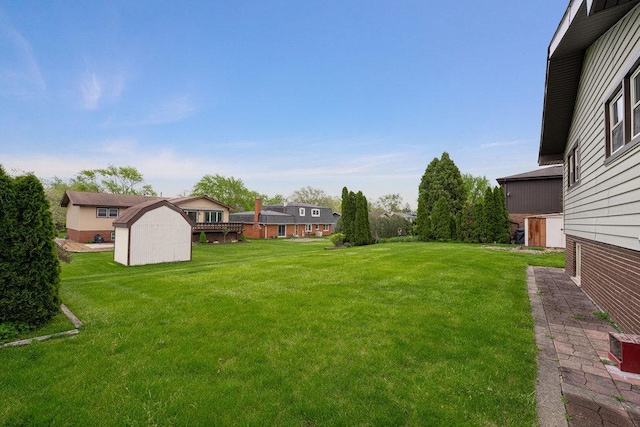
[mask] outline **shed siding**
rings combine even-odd
[[[124,265],[128,265],[128,251],[129,229],[124,227],[117,227],[115,232],[116,236],[114,244],[114,261]]]
[[[130,265],[139,265],[165,262],[186,261],[191,260],[191,226],[178,212],[163,206],[146,213],[132,225],[130,231],[131,235],[130,258]]]
[[[565,166],[568,152],[577,143],[579,147],[580,169],[580,183],[568,190],[567,185],[568,169],[564,168],[565,231],[567,235],[640,251],[640,144],[605,165],[605,103],[608,96],[614,95],[614,90],[637,57],[640,47],[640,6],[638,6],[589,48],[586,53],[565,156]]]
[[[508,213],[526,213],[533,214],[556,213],[562,212],[562,177],[557,179],[512,181],[506,182],[503,185],[505,192]]]

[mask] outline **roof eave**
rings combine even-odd
[[[640,0],[621,0],[612,6],[607,4],[606,0],[571,0],[567,9],[551,41],[548,51],[544,100],[538,163],[542,166],[562,163],[567,142],[581,75],[584,55],[588,48],[640,2]]]

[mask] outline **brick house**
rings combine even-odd
[[[231,221],[243,223],[243,234],[250,238],[281,238],[293,236],[303,237],[307,235],[320,236],[326,236],[332,234],[335,228],[335,216],[330,208],[309,204],[295,202],[272,205],[262,205],[261,199],[256,199],[254,211],[235,213],[230,214]]]
[[[563,170],[563,196],[566,242],[566,270],[583,288],[602,310],[606,311],[626,332],[640,333],[640,203],[640,1],[572,0],[549,46],[547,61],[546,84],[538,162],[542,165],[562,164]]]

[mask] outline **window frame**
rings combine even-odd
[[[310,224],[305,224],[305,233],[311,233],[312,231],[312,225]]]
[[[107,207],[97,207],[96,210],[96,218],[117,218],[119,215],[119,208]],[[101,215],[101,211],[105,212],[103,213],[105,214]],[[112,214],[115,213],[115,215]]]
[[[572,188],[580,183],[580,159],[579,144],[577,143],[569,150],[569,154],[567,156],[567,187]]]
[[[282,237],[286,237],[286,224],[279,224],[277,227],[277,237],[282,238]]]
[[[195,223],[198,223],[198,219],[199,215],[197,210],[188,209],[184,209],[184,213]],[[195,216],[195,220],[194,218]]]
[[[316,208],[312,208],[311,211],[311,217],[320,217],[320,209]]]
[[[329,224],[324,224],[323,231],[329,231]]]
[[[640,65],[635,70],[630,73],[630,89],[629,93],[630,103],[630,117],[631,121],[630,128],[631,139],[633,139],[640,136],[640,117],[637,124],[636,119],[634,113],[636,109],[640,111]],[[633,97],[637,97],[638,99],[634,101]],[[638,128],[638,132],[635,132],[636,127]]]
[[[639,142],[640,142],[640,123],[635,123],[633,116],[634,109],[640,109],[640,60],[639,58],[619,82],[610,90],[604,103],[605,109],[605,165],[617,158]],[[622,133],[622,144],[614,150],[613,131],[619,128]],[[620,120],[614,124],[614,115],[616,106],[622,108]],[[638,131],[634,136],[633,127],[638,125]],[[638,98],[634,103],[635,91],[638,90]],[[637,82],[634,80],[638,78]]]
[[[219,210],[206,210],[208,211],[204,211],[204,218],[203,218],[205,223],[222,223],[224,218],[223,211]],[[214,216],[214,220],[211,220],[211,216]]]
[[[306,209],[304,207],[300,207],[298,212],[299,214],[299,216],[304,217],[306,214]]]

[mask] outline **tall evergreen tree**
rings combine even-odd
[[[0,234],[9,236],[11,246],[0,252],[0,271],[4,277],[0,285],[0,322],[10,321],[27,323],[33,326],[42,325],[58,312],[60,303],[59,295],[60,267],[56,254],[54,238],[55,232],[52,218],[42,184],[35,176],[31,175],[8,179],[4,171],[0,169],[0,180],[3,184],[0,196],[4,208],[0,224]],[[6,239],[1,244],[6,247]]]
[[[496,242],[501,243],[510,243],[511,239],[510,230],[510,221],[508,212],[506,206],[506,199],[504,189],[500,186],[496,186],[493,191],[496,214],[495,215],[496,224],[495,229],[496,234],[495,237]]]
[[[443,195],[435,204],[431,218],[432,231],[434,239],[442,241],[446,241],[451,239],[451,222],[452,218],[451,213],[451,209],[445,197]]]
[[[467,198],[466,189],[459,170],[453,161],[449,157],[448,153],[444,152],[440,159],[434,158],[427,167],[423,175],[419,186],[418,209],[416,223],[416,231],[418,235],[422,240],[426,240],[434,232],[427,227],[435,205],[441,197],[444,197],[450,208],[450,213],[449,217],[454,219],[451,224],[455,224],[455,218],[457,214],[462,208]],[[450,227],[455,234],[455,225]],[[431,229],[433,226],[433,221],[431,221]]]
[[[341,220],[342,232],[345,236],[345,241],[353,244],[354,236],[354,232],[356,212],[355,194],[349,191],[345,185],[342,191]]]
[[[354,237],[353,244],[357,246],[366,245],[372,243],[372,238],[369,220],[368,203],[366,198],[360,190],[355,196],[356,208],[355,216]]]

